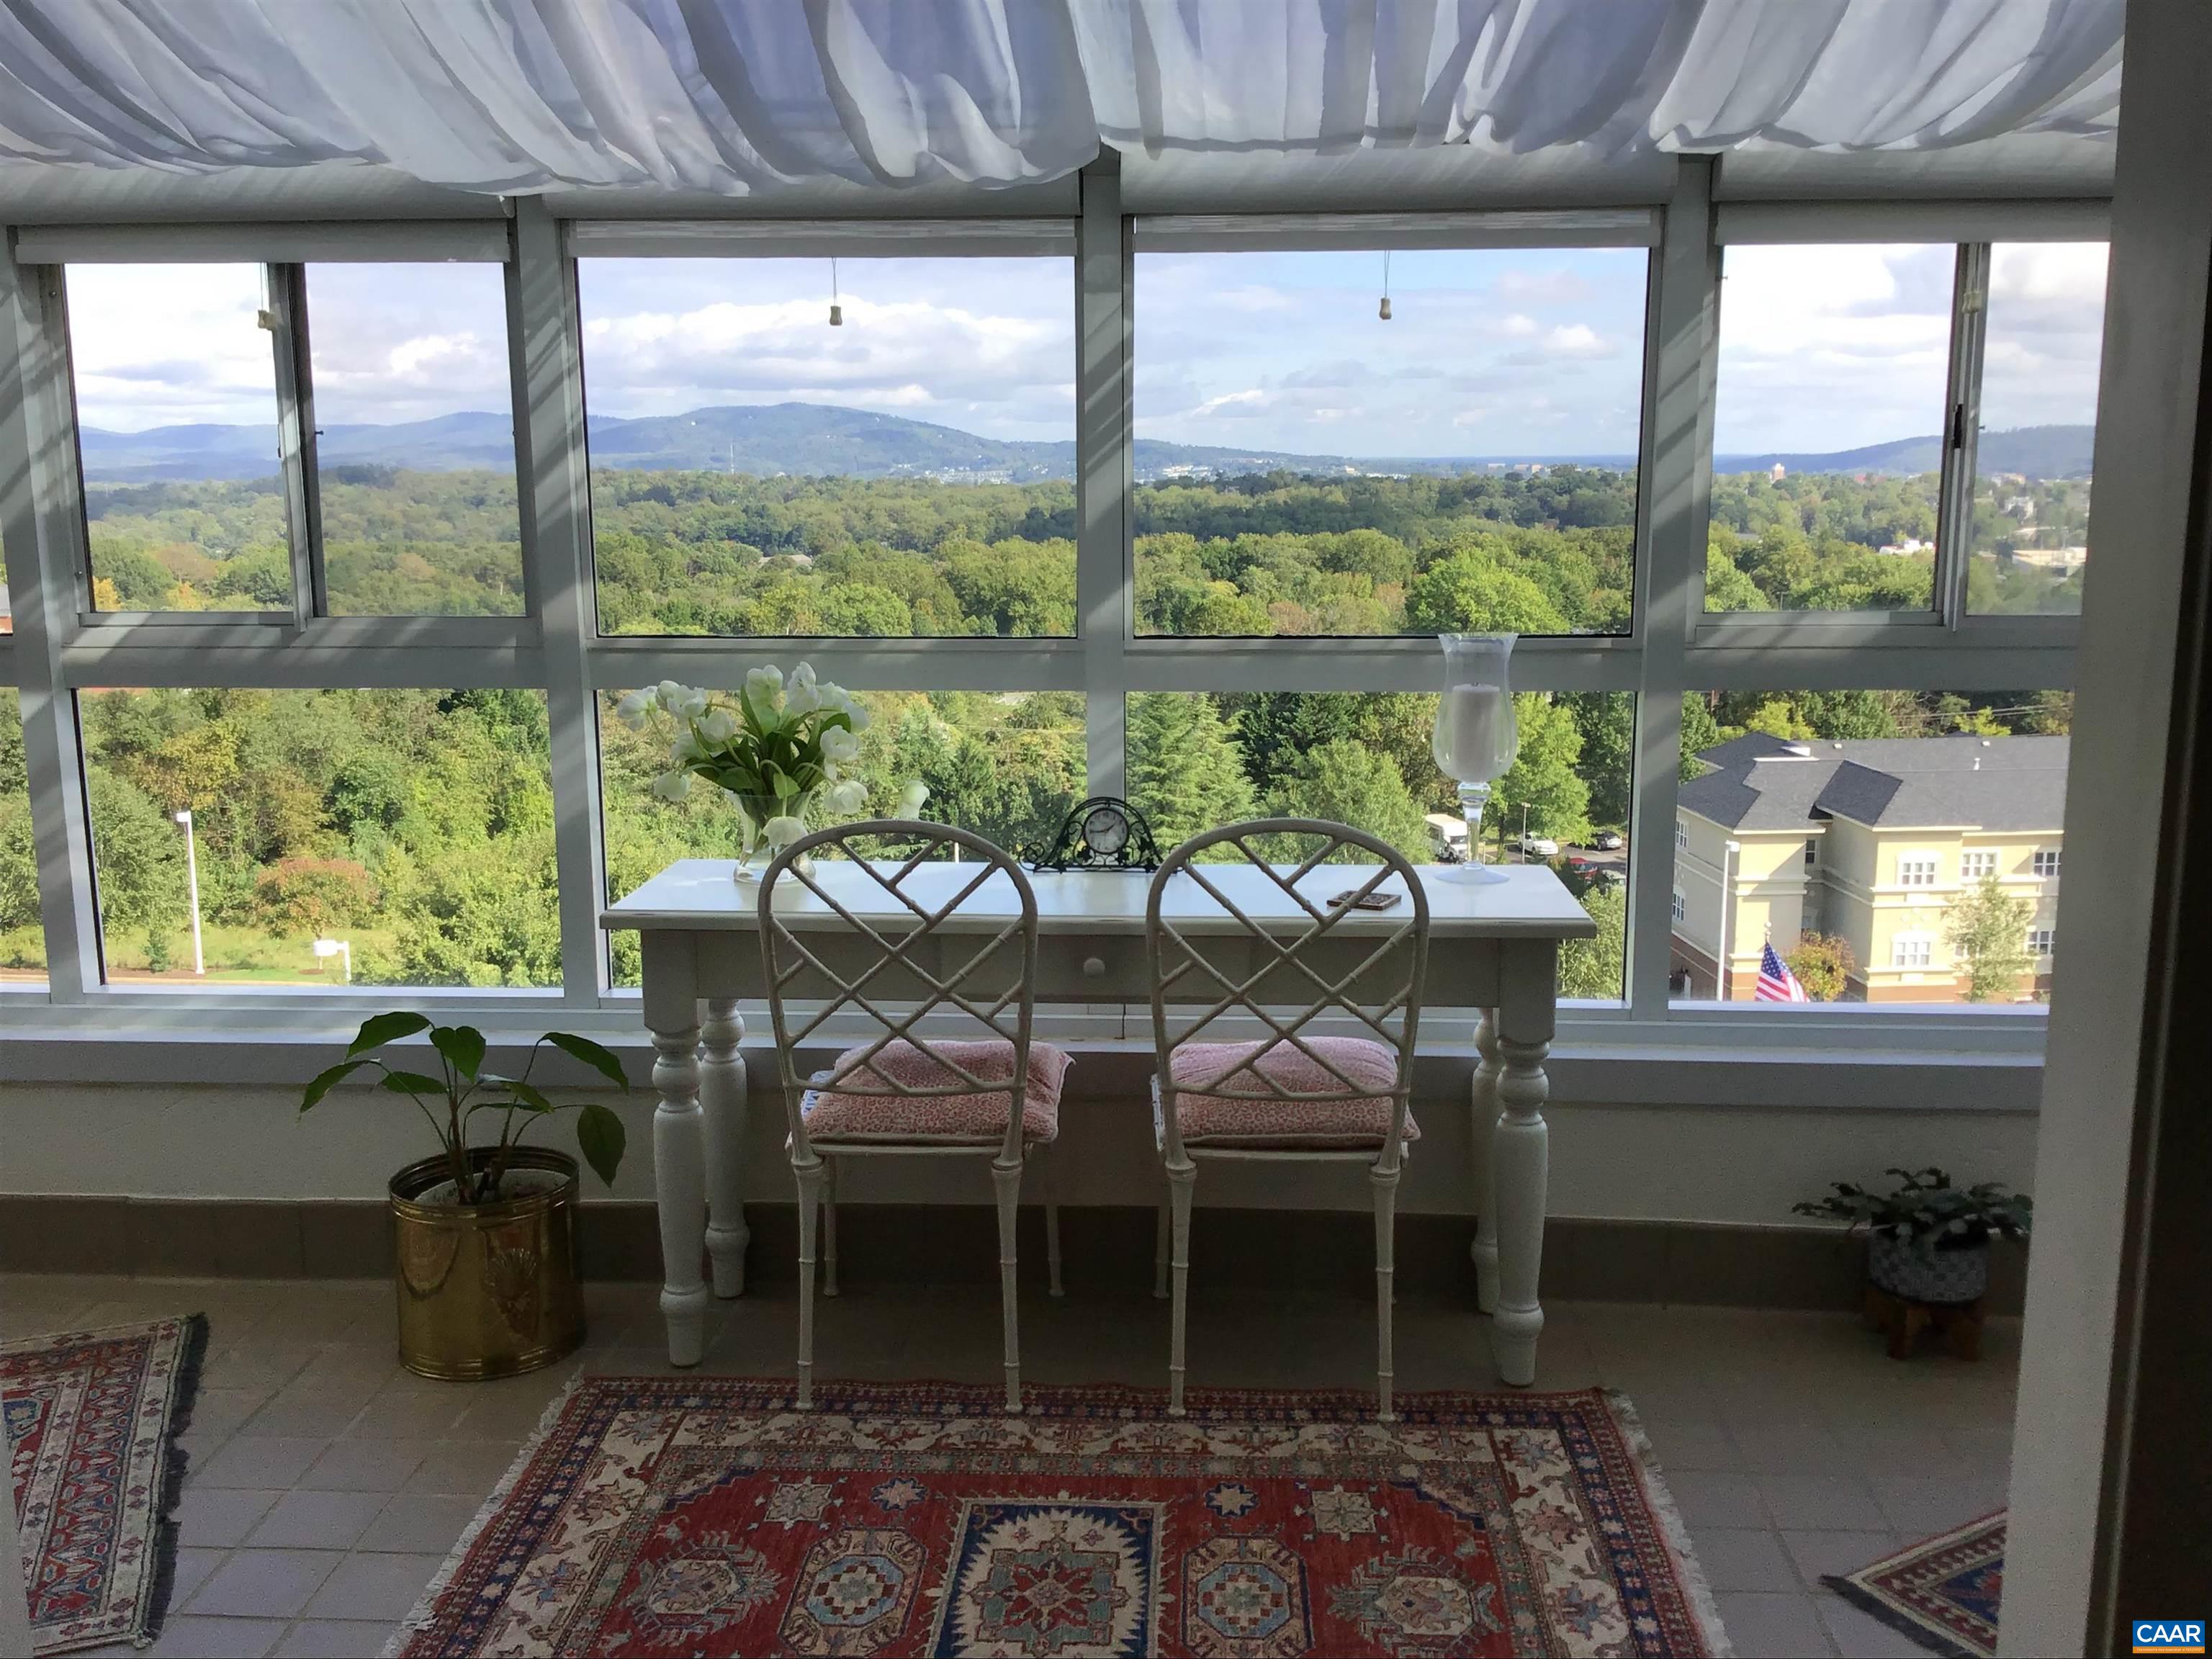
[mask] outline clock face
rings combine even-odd
[[[1087,846],[1094,852],[1109,856],[1118,854],[1127,842],[1130,832],[1127,818],[1115,808],[1102,806],[1092,811],[1084,820],[1083,831]]]

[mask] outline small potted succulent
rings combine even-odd
[[[394,1174],[388,1186],[396,1241],[399,1358],[412,1372],[441,1379],[502,1376],[539,1368],[573,1351],[584,1339],[584,1317],[574,1254],[574,1212],[580,1188],[577,1162],[563,1153],[520,1144],[529,1127],[563,1109],[530,1080],[538,1059],[548,1047],[567,1053],[625,1091],[629,1084],[619,1058],[598,1043],[566,1033],[547,1033],[535,1042],[520,1078],[484,1070],[487,1040],[472,1026],[438,1026],[419,1013],[398,1011],[365,1020],[342,1060],[307,1084],[299,1110],[304,1115],[355,1072],[372,1068],[382,1091],[410,1097],[431,1124],[441,1150]],[[601,1181],[611,1186],[625,1151],[624,1125],[608,1105],[588,1102],[576,1107],[578,1146]],[[386,1046],[427,1032],[438,1073],[407,1069],[408,1056]],[[487,1113],[498,1129],[495,1139],[472,1139],[471,1125]]]
[[[1957,1188],[1946,1170],[1930,1166],[1916,1171],[1893,1168],[1884,1172],[1899,1179],[1894,1189],[1883,1194],[1849,1182],[1836,1182],[1829,1196],[1794,1205],[1792,1213],[1848,1223],[1851,1231],[1863,1226],[1868,1233],[1868,1278],[1875,1287],[1904,1300],[1938,1306],[1966,1304],[1978,1300],[1987,1291],[1990,1238],[2026,1239],[2032,1227],[2032,1200],[1991,1182]]]

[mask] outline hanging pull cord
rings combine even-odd
[[[1392,311],[1389,292],[1389,252],[1387,249],[1384,252],[1382,292],[1378,309],[1379,320],[1388,321],[1391,319]]]
[[[836,264],[836,258],[833,256],[830,260],[832,270],[832,303],[830,309],[829,325],[835,327],[842,326],[843,323],[842,306],[839,302],[839,294]]]

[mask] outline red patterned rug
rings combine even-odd
[[[167,1601],[175,1553],[175,1527],[166,1518],[177,1497],[183,1460],[174,1443],[187,1420],[208,1328],[203,1316],[26,1340],[0,1345],[0,1415],[4,1420],[34,1645],[42,1656],[127,1640],[143,1644],[156,1633]]]
[[[1401,1422],[1376,1423],[1370,1395],[1194,1391],[1187,1419],[1166,1419],[1161,1393],[1116,1389],[1027,1389],[1024,1416],[1002,1415],[997,1389],[933,1383],[819,1385],[815,1411],[794,1413],[789,1382],[676,1377],[581,1379],[555,1407],[387,1650],[392,1655],[1188,1655],[1252,1659],[1291,1656],[1723,1655],[1729,1650],[1702,1579],[1626,1401],[1602,1393],[1401,1395]]]
[[[2007,1515],[2001,1510],[1923,1541],[1850,1574],[1824,1580],[1839,1595],[1935,1652],[1960,1659],[1994,1659],[1996,1650]]]

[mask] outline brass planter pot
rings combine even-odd
[[[482,1206],[424,1204],[418,1198],[450,1178],[451,1166],[442,1156],[410,1164],[392,1177],[389,1190],[395,1229],[399,1358],[410,1372],[441,1380],[500,1377],[539,1369],[574,1351],[584,1339],[585,1321],[575,1264],[574,1217],[579,1191],[578,1164],[565,1155],[535,1148],[511,1152],[508,1170],[550,1173],[561,1178],[550,1188]],[[472,1169],[483,1170],[492,1154],[485,1148],[470,1153]]]

